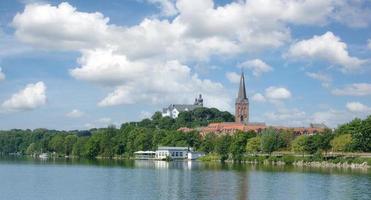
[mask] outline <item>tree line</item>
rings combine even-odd
[[[168,117],[163,117],[157,112],[149,119],[145,119],[139,122],[131,122],[122,124],[120,128],[112,126],[105,128],[82,131],[60,131],[43,129],[27,130],[18,130],[0,131],[0,152],[3,154],[16,153],[32,155],[44,152],[52,153],[58,156],[71,156],[92,158],[99,157],[111,158],[116,157],[132,157],[135,151],[144,150],[156,150],[158,146],[187,146],[206,153],[218,155],[221,160],[229,159],[238,161],[243,159],[246,154],[271,153],[278,150],[300,153],[315,154],[329,151],[354,152],[371,152],[371,115],[364,120],[355,119],[348,123],[341,125],[333,131],[328,129],[321,133],[314,135],[306,135],[296,136],[291,130],[276,130],[270,127],[260,133],[250,132],[238,132],[232,135],[223,135],[219,136],[211,133],[201,137],[197,131],[185,132],[176,131],[180,127],[193,127],[204,126],[211,122],[222,121],[233,121],[233,115],[213,109],[202,108],[193,111],[180,113],[178,119],[172,119]]]

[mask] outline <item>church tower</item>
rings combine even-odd
[[[247,124],[249,120],[249,102],[246,93],[245,82],[244,73],[242,72],[240,80],[238,95],[235,104],[235,122]]]

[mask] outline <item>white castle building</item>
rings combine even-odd
[[[203,101],[201,93],[198,98],[195,98],[195,100],[194,104],[170,104],[167,108],[163,108],[162,112],[162,116],[164,117],[168,116],[174,119],[177,118],[180,112],[189,111],[191,111],[197,108],[202,107],[203,107]]]

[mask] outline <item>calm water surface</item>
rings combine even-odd
[[[197,162],[176,162],[146,161],[95,161],[73,160],[36,160],[28,158],[0,158],[0,200],[70,200],[77,199],[81,200],[152,199],[169,199],[173,200],[182,199],[218,199],[222,200],[235,199],[283,199],[321,199],[348,200],[371,199],[371,173],[366,171],[335,170],[333,169],[321,170],[284,167],[259,167],[248,165],[223,165],[216,163],[208,164]]]

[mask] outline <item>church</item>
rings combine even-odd
[[[277,130],[289,130],[293,131],[296,135],[307,134],[314,134],[322,132],[327,128],[324,124],[312,124],[308,127],[296,127],[274,126],[268,126],[264,123],[256,123],[250,122],[249,115],[250,108],[249,105],[249,100],[246,92],[245,79],[244,74],[242,71],[240,79],[239,87],[235,103],[235,122],[231,122],[211,123],[208,126],[199,128],[200,134],[203,136],[209,133],[214,133],[218,135],[233,134],[239,131],[247,132],[252,131],[259,133],[263,130],[269,128],[273,128]],[[188,128],[181,128],[180,130],[185,132],[193,130]]]

